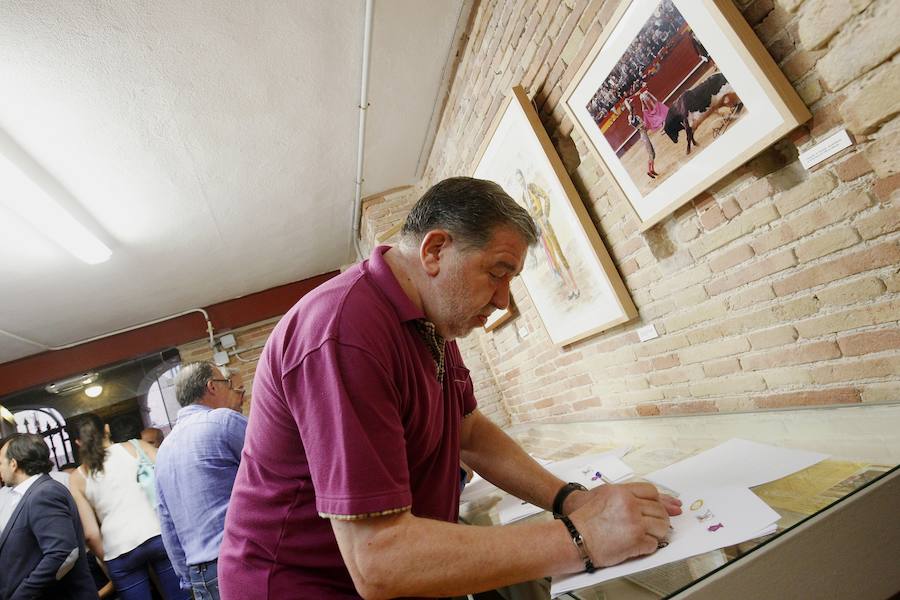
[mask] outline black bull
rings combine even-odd
[[[683,128],[686,132],[687,144],[687,154],[690,154],[692,145],[698,145],[694,138],[694,130],[709,116],[722,106],[729,106],[740,105],[740,100],[730,84],[722,73],[716,72],[693,88],[686,91],[670,106],[666,119],[664,128],[666,133],[674,143],[678,142],[679,133]]]

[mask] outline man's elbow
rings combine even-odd
[[[414,518],[407,512],[348,522],[336,521],[332,523],[343,559],[358,594],[367,600],[378,600],[415,595],[411,592],[407,565],[416,563],[410,561],[411,536],[408,527]]]
[[[401,595],[396,591],[397,576],[391,573],[386,561],[378,556],[379,552],[365,552],[365,556],[357,556],[355,560],[348,562],[347,566],[357,592],[364,600],[387,600]]]

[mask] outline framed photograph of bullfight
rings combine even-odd
[[[512,91],[492,124],[491,128],[475,159],[474,176],[497,182],[531,214],[539,228],[540,242],[529,253],[521,276],[525,288],[553,343],[564,346],[630,320],[637,315],[637,311],[612,261],[525,91],[518,85]]]
[[[565,109],[639,217],[643,232],[812,116],[731,0],[623,0],[562,97]]]

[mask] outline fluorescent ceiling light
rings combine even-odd
[[[103,263],[111,257],[111,250],[74,218],[18,167],[5,156],[0,153],[0,196],[6,206],[27,221],[53,241],[78,258],[89,264]]]

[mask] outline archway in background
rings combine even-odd
[[[71,440],[66,425],[66,420],[58,410],[50,407],[23,409],[14,414],[17,430],[21,433],[35,433],[41,435],[47,443],[50,450],[51,456],[57,470],[61,471],[65,468],[76,466]]]
[[[164,436],[168,434],[175,422],[180,408],[176,398],[174,380],[181,368],[181,364],[176,364],[157,376],[151,384],[141,403],[141,410],[145,427],[155,427],[163,431]]]

